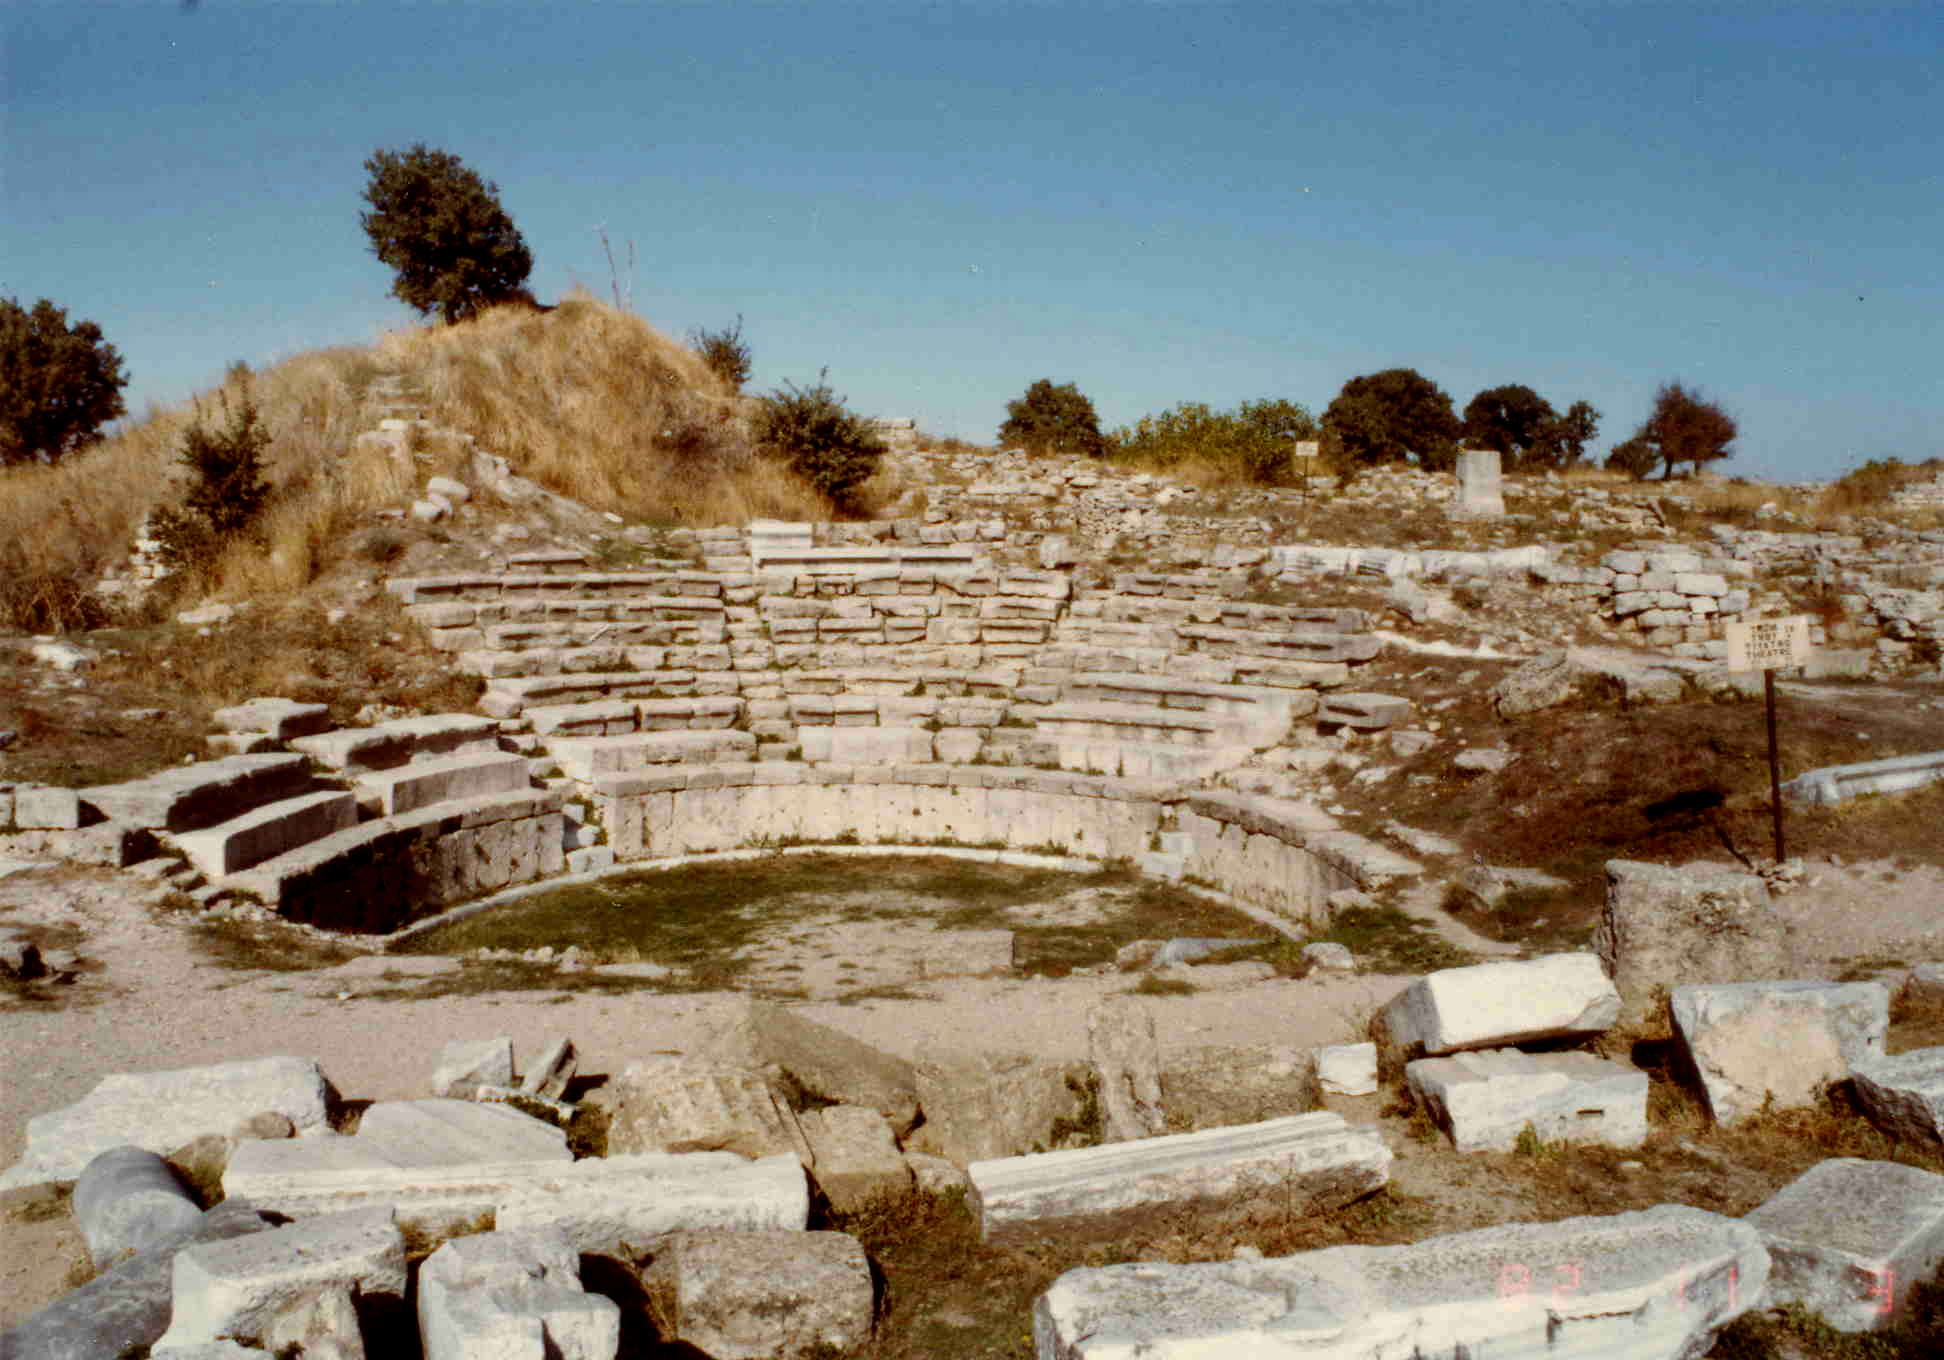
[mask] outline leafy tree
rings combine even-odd
[[[65,310],[42,298],[29,312],[11,298],[0,298],[0,466],[32,462],[53,462],[100,439],[99,427],[124,413],[121,391],[126,382],[121,357],[93,321],[80,321],[69,327]]]
[[[699,329],[691,332],[689,339],[690,348],[696,352],[713,373],[739,393],[750,375],[752,367],[752,353],[742,337],[743,317],[738,313],[734,325],[714,331]]]
[[[1397,368],[1349,379],[1323,416],[1324,433],[1349,465],[1369,465],[1414,459],[1423,469],[1442,470],[1453,465],[1461,425],[1447,393],[1413,369]]]
[[[176,459],[189,473],[190,483],[182,509],[162,508],[153,515],[150,529],[161,546],[161,557],[172,569],[206,569],[226,544],[250,528],[268,503],[270,490],[263,478],[263,456],[271,443],[245,379],[239,383],[240,399],[233,405],[227,388],[218,396],[224,421],[220,429],[206,428],[200,407]]]
[[[1008,417],[997,433],[998,442],[1003,446],[1017,446],[1034,455],[1055,454],[1081,454],[1094,457],[1103,456],[1109,445],[1099,428],[1098,417],[1092,402],[1071,383],[1056,386],[1045,378],[1033,383],[1022,397],[1008,404]]]
[[[489,305],[527,298],[524,287],[533,260],[521,235],[497,199],[497,185],[484,181],[453,154],[416,144],[404,153],[379,149],[363,164],[370,177],[363,196],[371,209],[360,216],[375,256],[396,272],[392,294],[422,314],[439,313],[447,325],[468,318]]]
[[[1480,391],[1466,407],[1463,420],[1463,437],[1480,447],[1497,450],[1505,456],[1508,468],[1563,468],[1583,458],[1585,444],[1596,432],[1600,413],[1586,401],[1575,402],[1563,417],[1543,398],[1528,386],[1513,384]]]
[[[1645,479],[1659,463],[1660,456],[1657,450],[1643,438],[1636,436],[1614,447],[1607,456],[1604,465],[1607,470],[1625,473],[1637,481]]]
[[[1116,431],[1113,441],[1118,457],[1166,469],[1191,458],[1231,467],[1247,481],[1270,486],[1288,479],[1295,442],[1315,438],[1319,427],[1313,415],[1301,405],[1280,398],[1244,402],[1235,411],[1216,411],[1204,403],[1185,402],[1157,416],[1143,417],[1134,428]]]
[[[1677,465],[1690,462],[1698,472],[1701,464],[1731,457],[1733,452],[1731,446],[1738,433],[1737,423],[1721,406],[1678,381],[1664,382],[1657,392],[1652,412],[1629,442],[1641,442],[1651,449],[1663,470],[1663,478],[1670,476]]]
[[[801,388],[791,383],[765,397],[755,423],[756,444],[764,453],[781,458],[840,509],[854,509],[857,489],[873,475],[886,448],[869,421],[849,410],[827,383],[825,370],[814,387]]]

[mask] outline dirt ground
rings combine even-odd
[[[616,1073],[634,1058],[700,1043],[734,1003],[729,993],[609,993],[544,989],[405,1000],[358,970],[265,973],[224,968],[195,943],[183,922],[139,904],[129,876],[0,861],[0,925],[55,929],[87,959],[87,971],[44,1006],[16,1003],[0,1006],[0,1166],[18,1158],[28,1117],[76,1101],[108,1073],[166,1069],[274,1054],[314,1056],[344,1096],[354,1100],[422,1097],[440,1046],[450,1040],[509,1034],[519,1055],[531,1055],[559,1034],[576,1041],[585,1074]],[[906,981],[899,996],[803,1003],[804,1014],[900,1055],[969,1049],[1024,1051],[1055,1059],[1084,1058],[1088,1006],[1131,985],[1124,974],[1051,980],[1001,978]],[[1944,955],[1944,869],[1875,861],[1838,866],[1812,861],[1804,885],[1777,899],[1777,910],[1792,924],[1798,976],[1835,976],[1862,961],[1889,972]],[[1305,1047],[1358,1040],[1371,1013],[1410,980],[1397,975],[1266,980],[1150,999],[1163,1047],[1271,1044]],[[34,1219],[13,1211],[31,1192],[0,1196],[0,1329],[12,1324],[69,1289],[86,1256],[66,1214]],[[1397,1184],[1413,1195],[1445,1201],[1462,1218],[1467,1198],[1487,1205],[1501,1193],[1488,1176],[1452,1175],[1445,1160],[1399,1133],[1403,1122],[1373,1098],[1334,1102],[1350,1119],[1384,1124],[1398,1153]],[[827,935],[797,924],[789,955],[840,962],[848,953],[879,954],[898,943],[896,924],[877,923],[861,938],[856,924],[832,917]],[[1476,937],[1430,908],[1422,891],[1405,906],[1438,920],[1442,932],[1476,946]]]

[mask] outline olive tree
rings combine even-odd
[[[65,310],[42,298],[29,311],[12,298],[0,298],[0,466],[37,462],[54,462],[101,439],[100,427],[124,413],[121,391],[127,381],[118,351],[104,340],[98,324],[83,320],[69,326]]]
[[[379,150],[363,163],[369,177],[363,196],[369,208],[360,218],[375,256],[396,272],[392,295],[424,315],[438,313],[447,324],[466,319],[489,305],[526,298],[524,284],[532,269],[532,257],[517,228],[499,203],[497,186],[482,179],[456,156],[418,143],[405,152]]]

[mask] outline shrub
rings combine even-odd
[[[886,448],[869,421],[849,410],[828,385],[825,370],[814,387],[803,388],[790,383],[765,397],[756,421],[756,443],[764,453],[782,460],[841,511],[853,509],[855,492],[873,475]]]
[[[99,326],[88,320],[68,326],[65,310],[42,298],[30,312],[12,298],[0,298],[0,467],[29,462],[53,462],[100,439],[100,427],[125,412],[120,393],[126,381],[118,351],[103,340]]]
[[[1349,379],[1327,410],[1322,421],[1332,449],[1346,464],[1367,466],[1389,462],[1414,460],[1424,470],[1448,470],[1454,462],[1461,425],[1447,393],[1413,369],[1399,368]]]
[[[243,382],[238,400],[232,405],[228,388],[219,393],[224,425],[215,431],[204,426],[201,409],[185,434],[177,460],[189,472],[190,484],[182,509],[164,508],[156,511],[150,524],[164,562],[173,570],[206,571],[224,547],[252,527],[269,501],[269,488],[262,478],[262,458],[272,439],[262,424],[247,382]]]
[[[1316,438],[1316,419],[1301,405],[1277,398],[1242,403],[1235,411],[1215,411],[1203,403],[1186,402],[1155,417],[1143,417],[1135,427],[1117,430],[1112,438],[1117,458],[1164,469],[1195,460],[1222,468],[1242,480],[1263,485],[1278,485],[1289,478],[1296,441]]]
[[[1660,455],[1653,445],[1637,436],[1613,448],[1606,458],[1604,465],[1607,470],[1625,473],[1636,481],[1645,479],[1660,463]]]
[[[1825,513],[1846,513],[1878,509],[1888,506],[1902,486],[1923,480],[1944,465],[1944,460],[1933,459],[1924,464],[1910,465],[1897,458],[1870,460],[1844,474],[1839,480],[1824,489],[1818,500],[1818,509]]]
[[[720,378],[735,392],[740,392],[752,369],[752,353],[742,338],[743,318],[739,313],[733,325],[716,331],[700,329],[690,332],[689,345],[716,376]]]
[[[1097,457],[1106,453],[1109,444],[1099,429],[1097,412],[1090,400],[1071,383],[1056,386],[1048,379],[1035,381],[1022,397],[1008,404],[1008,417],[996,435],[1001,446],[1017,446],[1034,455],[1075,454]]]
[[[363,163],[370,178],[363,195],[371,210],[360,215],[374,255],[397,273],[392,295],[422,314],[439,313],[447,324],[467,319],[486,307],[527,298],[524,287],[533,259],[519,232],[498,201],[496,185],[483,180],[455,155],[416,144],[404,153],[379,150]]]

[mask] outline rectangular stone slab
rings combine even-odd
[[[1325,1211],[1351,1202],[1387,1184],[1392,1154],[1375,1130],[1351,1126],[1333,1112],[1316,1112],[1255,1123],[1072,1150],[974,1162],[967,1169],[984,1240],[993,1241],[1054,1229],[1111,1235],[1121,1223],[1160,1208],[1185,1208],[1215,1214],[1244,1212],[1256,1201],[1292,1212]]]
[[[1944,1142],[1944,1047],[1931,1047],[1865,1061],[1852,1067],[1853,1087],[1859,1103],[1875,1126],[1894,1137],[1919,1144]]]
[[[1413,1094],[1451,1136],[1457,1151],[1511,1151],[1527,1125],[1545,1142],[1593,1143],[1622,1148],[1638,1147],[1646,1138],[1648,1079],[1644,1072],[1582,1052],[1531,1054],[1512,1049],[1474,1051],[1414,1061],[1406,1066],[1406,1080]]]
[[[1034,1335],[1038,1360],[1251,1360],[1284,1356],[1306,1360],[1370,1360],[1374,1357],[1450,1360],[1486,1356],[1544,1356],[1545,1360],[1683,1358],[1705,1354],[1715,1332],[1762,1300],[1770,1259],[1757,1231],[1745,1223],[1681,1205],[1635,1213],[1496,1227],[1395,1247],[1340,1247],[1264,1260],[1185,1265],[1137,1264],[1070,1270],[1034,1303]]]
[[[1620,1010],[1620,997],[1594,953],[1566,953],[1523,961],[1497,962],[1436,971],[1408,987],[1386,1006],[1380,1016],[1390,1046],[1405,1055],[1435,1056],[1467,1049],[1500,1047],[1542,1039],[1593,1036],[1612,1026]]]
[[[1842,1158],[1821,1161],[1743,1219],[1760,1232],[1773,1260],[1767,1302],[1772,1306],[1798,1302],[1840,1331],[1855,1332],[1888,1328],[1905,1309],[1914,1285],[1929,1280],[1944,1257],[1944,1176],[1896,1163]]]
[[[264,802],[294,792],[307,778],[306,760],[299,754],[276,753],[235,756],[174,767],[139,780],[84,789],[80,797],[110,819],[153,830],[184,831],[217,823]]]
[[[355,825],[358,817],[355,796],[345,791],[327,790],[269,803],[214,826],[176,836],[175,844],[206,877],[216,879],[244,869],[306,843]]]

